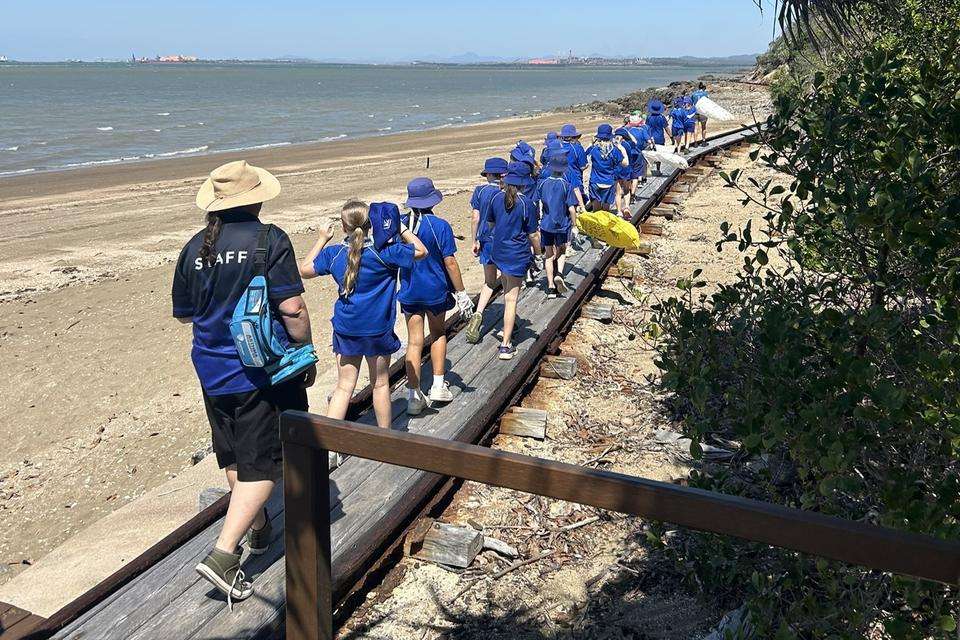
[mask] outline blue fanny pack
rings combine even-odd
[[[269,377],[272,385],[277,385],[299,374],[318,361],[312,344],[293,346],[278,336],[278,331],[282,329],[272,316],[270,307],[267,280],[264,274],[267,254],[269,233],[272,226],[267,224],[260,232],[254,257],[254,276],[244,291],[234,310],[230,324],[230,330],[243,365],[247,367],[262,369]]]

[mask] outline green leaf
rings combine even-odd
[[[957,624],[955,618],[951,615],[942,615],[939,621],[939,628],[944,631],[951,632],[957,630]]]

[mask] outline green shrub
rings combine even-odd
[[[718,249],[733,244],[745,257],[738,279],[707,296],[697,275],[682,283],[684,294],[658,304],[656,321],[663,333],[658,348],[663,380],[697,456],[700,443],[716,440],[739,443],[739,453],[729,465],[702,465],[691,480],[697,486],[950,539],[960,535],[960,466],[960,178],[960,82],[958,2],[905,2],[896,26],[875,38],[830,77],[818,73],[806,95],[779,95],[755,158],[785,174],[785,186],[748,180],[736,172],[726,176],[730,187],[766,209],[761,228],[723,229]],[[892,638],[953,637],[960,598],[956,589],[714,536],[690,533],[669,547],[679,566],[699,587],[731,604],[746,599],[758,638],[865,638],[879,626]]]

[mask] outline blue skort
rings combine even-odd
[[[382,334],[371,336],[350,336],[333,331],[333,352],[340,355],[349,357],[362,356],[390,356],[401,348],[401,342],[392,329]]]
[[[479,263],[482,265],[488,265],[493,264],[493,261],[491,253],[491,242],[487,241],[480,241],[480,252],[478,256]]]
[[[434,304],[410,303],[409,304],[401,303],[401,311],[405,314],[419,314],[428,313],[435,316],[445,316],[445,314],[456,306],[456,302],[453,296],[448,294],[447,300],[438,304]]]
[[[609,205],[613,205],[616,198],[616,187],[613,185],[606,187],[601,186],[594,183],[590,183],[589,188],[589,199],[592,201],[598,201],[602,204]]]
[[[550,246],[561,246],[569,243],[570,231],[553,232],[540,229],[540,237],[541,245],[545,247]]]

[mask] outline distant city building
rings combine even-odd
[[[187,55],[178,54],[174,55],[157,56],[153,59],[144,57],[138,58],[134,55],[133,60],[139,63],[182,63],[197,62],[199,57]]]
[[[528,61],[529,64],[534,65],[556,65],[560,64],[560,60],[552,58],[533,58]]]

